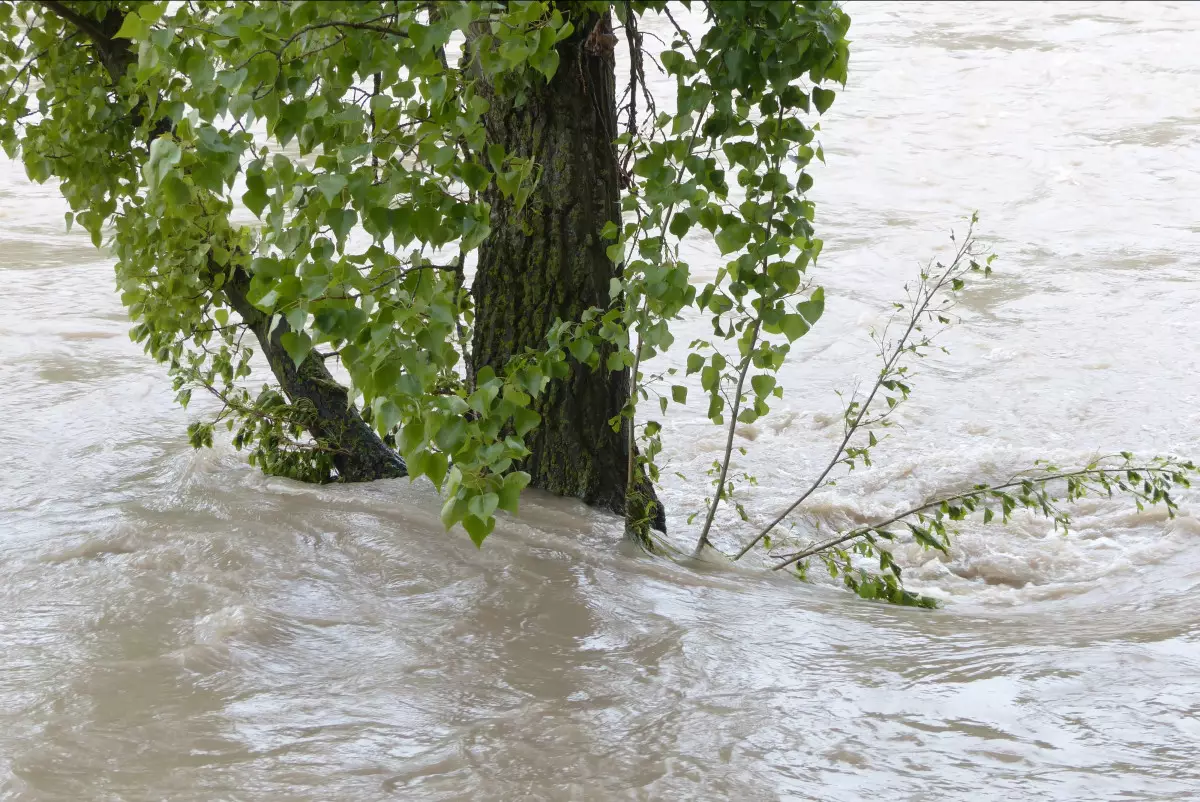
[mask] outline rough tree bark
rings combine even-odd
[[[608,221],[620,222],[620,187],[616,146],[617,125],[613,47],[616,41],[608,15],[588,14],[575,19],[575,33],[559,44],[560,64],[552,80],[527,89],[527,102],[518,108],[508,98],[493,96],[486,120],[489,140],[514,155],[533,158],[542,169],[540,181],[522,211],[493,188],[489,192],[492,234],[480,247],[477,272],[472,289],[476,311],[472,350],[474,372],[487,365],[499,371],[512,356],[530,348],[544,347],[547,332],[556,319],[577,320],[588,307],[608,307],[610,280],[622,272],[609,259],[600,232]],[[620,413],[630,395],[630,372],[604,370],[605,351],[598,371],[573,362],[569,377],[553,383],[536,405],[543,424],[525,438],[532,452],[521,467],[531,475],[531,485],[625,515],[628,478],[629,421],[614,431],[609,421]],[[649,500],[651,525],[666,530],[662,506],[639,466],[635,482],[638,510]]]
[[[312,402],[316,412],[316,422],[308,428],[310,435],[327,443],[335,452],[334,463],[339,481],[356,482],[406,476],[406,467],[403,461],[362,418],[349,399],[347,390],[332,377],[319,354],[311,353],[298,368],[282,346],[279,338],[290,329],[282,319],[271,333],[269,317],[254,307],[246,297],[250,277],[239,269],[221,290],[232,307],[255,335],[280,387],[293,404],[302,399]],[[135,59],[128,40],[114,38],[124,20],[124,12],[115,5],[109,8],[102,19],[92,19],[59,2],[47,0],[41,6],[72,24],[92,41],[100,61],[115,84]],[[166,132],[168,128],[152,134],[151,138]]]

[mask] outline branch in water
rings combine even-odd
[[[739,366],[737,382],[731,402],[730,421],[728,426],[725,446],[715,493],[707,512],[706,519],[694,550],[693,556],[700,557],[705,546],[709,545],[709,533],[719,504],[726,494],[726,481],[732,453],[734,439],[745,381],[750,368],[759,332],[760,323],[757,318],[752,326],[747,352]]]
[[[762,540],[789,515],[815,492],[826,484],[829,475],[838,464],[862,457],[869,463],[868,451],[876,442],[873,434],[867,448],[855,448],[850,445],[856,434],[880,423],[887,426],[886,419],[908,394],[908,387],[902,380],[908,370],[898,364],[903,354],[912,353],[921,356],[920,350],[932,345],[932,337],[923,337],[920,342],[912,343],[913,334],[922,332],[921,320],[933,316],[948,325],[949,319],[945,317],[948,305],[933,305],[947,290],[956,291],[963,285],[962,276],[972,271],[990,272],[990,268],[981,266],[976,260],[974,226],[977,218],[973,216],[965,237],[948,266],[936,265],[941,271],[934,276],[924,271],[910,307],[910,314],[903,334],[890,348],[880,337],[884,365],[864,402],[852,400],[845,412],[845,433],[831,458],[818,476],[788,507],[766,526],[732,558],[736,561],[740,559]],[[888,410],[874,417],[869,415],[880,389],[901,391],[901,397],[887,397]]]
[[[1163,458],[1137,465],[1130,453],[1103,457],[1082,468],[1064,471],[1049,465],[1039,466],[1040,475],[1025,475],[997,485],[977,485],[971,490],[926,502],[874,524],[855,529],[781,558],[772,570],[780,570],[813,556],[822,556],[834,575],[839,573],[858,590],[859,579],[873,582],[876,578],[859,569],[855,578],[849,552],[879,557],[880,569],[891,574],[882,578],[881,589],[910,597],[909,602],[928,606],[920,598],[904,592],[899,585],[902,570],[894,562],[889,551],[878,546],[877,539],[893,541],[898,537],[887,528],[904,521],[911,537],[923,547],[948,552],[951,532],[945,523],[961,521],[981,511],[984,524],[996,520],[1007,522],[1017,508],[1029,509],[1052,520],[1066,531],[1070,523],[1069,514],[1059,506],[1061,501],[1071,503],[1094,493],[1112,496],[1116,490],[1132,496],[1139,511],[1163,503],[1170,517],[1174,517],[1178,508],[1170,493],[1174,487],[1190,487],[1188,475],[1199,472],[1194,462]],[[1049,487],[1064,482],[1064,490],[1056,494]],[[1119,465],[1105,464],[1120,459]]]

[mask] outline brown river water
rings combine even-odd
[[[531,495],[480,550],[438,523],[439,502],[427,483],[313,487],[261,476],[226,444],[196,453],[163,371],[130,342],[108,259],[77,232],[66,235],[56,187],[31,185],[18,165],[0,163],[0,793],[3,800],[1025,800],[1190,800],[1200,794],[1200,496],[1181,497],[1186,513],[1173,521],[1111,500],[1084,502],[1071,536],[1023,517],[1007,528],[968,526],[949,560],[899,548],[912,587],[945,601],[933,612],[866,604],[827,583],[805,584],[760,570],[647,559],[621,546],[617,522],[571,502]],[[829,310],[786,369],[787,400],[767,420],[741,431],[739,467],[759,476],[744,500],[755,522],[770,520],[820,468],[840,430],[836,391],[876,369],[868,334],[917,267],[974,208],[999,259],[996,276],[968,287],[945,355],[924,363],[898,430],[877,451],[875,465],[812,497],[796,531],[866,520],[981,476],[997,478],[1045,456],[1066,463],[1113,450],[1200,456],[1200,4],[854,4],[852,80],[822,125],[829,166],[817,172],[818,225],[829,245],[812,276],[827,288]],[[675,539],[687,543],[687,517],[703,503],[707,465],[721,452],[721,437],[691,408],[667,419],[666,498]],[[699,277],[717,269],[715,245],[699,238],[685,248]],[[729,550],[753,528],[723,516],[718,543]],[[685,321],[682,342],[703,331],[703,321]]]

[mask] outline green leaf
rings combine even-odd
[[[468,502],[468,509],[471,514],[482,520],[486,520],[492,517],[499,503],[499,496],[495,493],[490,492],[480,495],[475,496]]]
[[[468,515],[461,520],[472,541],[477,547],[481,547],[483,542],[490,533],[494,530],[495,522],[495,518],[490,518],[486,520],[482,520],[473,515]]]
[[[428,452],[428,458],[426,462],[424,473],[430,480],[436,488],[441,489],[448,469],[448,459],[445,453],[438,451]]]
[[[332,204],[334,200],[338,197],[348,184],[347,178],[343,175],[334,173],[335,174],[326,174],[317,180],[317,187],[328,203]]]
[[[685,61],[685,57],[680,53],[674,50],[666,50],[659,54],[659,58],[667,74],[671,75],[679,73]]]
[[[340,247],[344,247],[346,236],[357,220],[357,213],[351,209],[330,209],[325,212],[325,220],[334,232]]]
[[[609,260],[615,264],[620,264],[624,259],[626,243],[622,240],[609,245],[606,249],[606,254]]]
[[[181,161],[181,151],[179,146],[173,138],[168,135],[157,138],[151,145],[149,157],[144,170],[144,177],[148,186],[152,191],[156,189],[164,176],[176,165]],[[134,15],[128,15],[126,19],[139,19]]]
[[[263,210],[269,202],[269,197],[262,191],[257,189],[248,191],[242,195],[241,199],[244,205],[257,217],[261,219]]]
[[[424,445],[425,441],[424,432],[425,427],[423,422],[419,420],[412,420],[405,424],[400,433],[399,444],[400,451],[404,454],[411,454],[415,452]]]
[[[676,213],[672,218],[669,229],[671,234],[678,238],[683,238],[687,233],[692,223],[691,219],[687,215],[680,213]]]
[[[722,414],[725,404],[724,398],[719,394],[714,394],[710,396],[710,402],[707,417],[719,425],[722,421]]]
[[[51,165],[47,159],[26,159],[26,169],[27,173],[32,180],[38,183],[43,183],[51,177],[52,171]]]
[[[498,493],[498,507],[512,514],[517,514],[519,497],[522,490],[527,486],[531,479],[530,474],[520,471],[514,471],[505,475],[502,485]]]
[[[301,307],[294,307],[287,311],[285,316],[290,328],[294,331],[303,331],[307,322],[308,316],[307,310]]]
[[[491,226],[485,221],[481,221],[468,217],[463,222],[463,238],[461,242],[461,248],[464,252],[472,250],[482,244],[491,233]]]
[[[513,413],[514,427],[518,436],[523,436],[530,431],[539,425],[541,421],[541,417],[536,411],[526,408],[519,408]]]
[[[312,350],[311,338],[304,332],[287,331],[280,336],[280,343],[298,368]]]
[[[672,400],[676,403],[681,404],[686,404],[687,388],[681,385],[673,385],[671,389]]]
[[[760,398],[763,398],[770,394],[775,387],[776,383],[775,377],[765,374],[762,374],[751,377],[751,384],[756,396]]]
[[[454,417],[440,427],[434,436],[434,441],[441,450],[449,455],[454,455],[467,439],[467,424],[461,417]]]
[[[140,15],[132,13],[126,13],[121,26],[113,36],[113,38],[135,39],[140,40],[146,38],[147,32],[147,27],[145,21]]]
[[[510,68],[515,67],[519,64],[527,59],[530,54],[530,48],[524,41],[517,39],[510,39],[502,44],[498,51],[501,58],[505,60]]]
[[[479,192],[486,188],[490,181],[492,176],[491,172],[476,162],[465,162],[459,165],[459,175],[461,179],[472,191]]]
[[[432,452],[424,450],[407,455],[406,460],[406,465],[409,479],[411,481],[426,474],[428,465]]]
[[[748,243],[751,237],[751,227],[742,221],[725,227],[716,235],[715,240],[722,255],[728,254],[741,249]]]
[[[532,66],[544,76],[548,82],[557,71],[560,61],[559,53],[555,50],[551,50],[543,55],[537,56],[531,61]]]
[[[451,495],[444,503],[441,512],[441,521],[443,525],[447,530],[463,519],[467,512],[467,501]]]
[[[480,383],[477,388],[468,398],[468,406],[482,417],[486,417],[489,413],[493,402],[499,393],[499,387],[497,382],[488,382],[486,383]]]
[[[141,16],[147,25],[152,25],[159,21],[167,9],[165,3],[147,1],[139,4],[137,8],[138,15]]]
[[[811,327],[802,315],[796,314],[787,314],[782,319],[780,323],[780,328],[789,341],[792,342],[808,333]]]
[[[574,357],[581,363],[587,363],[588,357],[594,352],[594,347],[590,339],[584,337],[571,342],[569,349]]]
[[[496,174],[496,185],[504,197],[511,197],[516,193],[521,184],[522,175],[520,171],[516,169],[511,169]]]
[[[701,370],[705,364],[705,359],[701,354],[695,353],[690,353],[687,358],[687,364],[686,375],[691,375]]]
[[[830,108],[835,98],[835,92],[821,87],[814,87],[812,91],[812,100],[819,113],[822,114]]]
[[[163,195],[170,205],[177,207],[186,205],[191,202],[192,196],[190,187],[176,175],[169,175],[161,184]]]
[[[810,326],[816,324],[823,314],[824,308],[824,295],[823,288],[817,288],[811,295],[809,300],[796,305],[797,312],[805,318]]]

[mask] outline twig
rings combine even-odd
[[[257,57],[264,55],[273,55],[282,63],[286,49],[301,36],[312,31],[327,28],[364,30],[399,37],[407,37],[407,29],[400,30],[381,25],[373,24],[381,20],[392,18],[394,19],[394,15],[384,14],[366,21],[358,22],[343,20],[334,20],[311,24],[303,27],[281,43],[277,50],[262,49],[252,54],[235,67],[234,70],[244,67]],[[330,46],[337,44],[344,36],[334,41]]]
[[[107,44],[111,43],[111,38],[100,26],[97,21],[80,14],[68,7],[64,3],[54,0],[39,0],[39,4],[70,23],[90,37],[97,46],[103,49]]]
[[[627,472],[627,494],[634,492],[636,486],[633,455],[636,447],[636,426],[631,418]],[[638,372],[640,364],[641,344],[640,326],[630,391],[630,408],[636,411],[638,387]],[[690,135],[687,152],[691,153],[696,143],[702,124],[710,106],[712,99],[710,95],[700,113]],[[662,232],[668,231],[677,203],[677,198],[673,198],[665,213],[660,227]],[[666,236],[660,238],[659,257],[666,246]],[[637,233],[638,237],[643,233],[640,226]],[[635,314],[639,311],[635,308]]]

